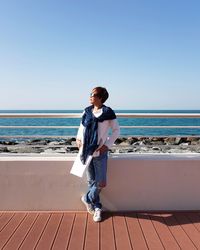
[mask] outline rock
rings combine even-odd
[[[164,138],[162,137],[152,137],[151,140],[154,141],[160,141],[164,142]]]
[[[169,145],[174,145],[175,141],[175,138],[174,137],[170,138],[172,137],[168,137],[164,139],[164,144]]]
[[[6,141],[5,140],[4,145],[16,145],[18,143],[14,141]]]
[[[15,146],[17,147],[8,147],[8,151],[12,153],[39,153],[43,152],[43,149],[42,148],[30,147],[22,146],[24,147]]]
[[[200,138],[199,137],[195,138],[197,137],[193,138],[187,138],[188,142],[190,142],[191,145],[199,145],[200,143]]]
[[[73,147],[68,147],[66,150],[67,152],[72,153],[78,153],[79,150],[77,146],[75,147],[71,146]]]
[[[39,139],[36,139],[26,142],[27,145],[47,145],[48,143],[52,143],[50,142],[52,141]]]
[[[189,142],[185,143],[182,143],[178,146],[184,147],[188,147],[189,143]]]
[[[114,145],[118,145],[122,143],[124,140],[124,138],[117,138],[114,143]]]
[[[175,142],[176,145],[178,145],[182,143],[186,142],[187,139],[182,137],[176,137]]]
[[[139,146],[141,142],[138,141],[132,144],[134,146]]]
[[[161,149],[158,147],[152,147],[152,150],[156,151],[160,151]]]
[[[73,147],[77,147],[77,145],[76,141],[72,141],[71,144]]]
[[[8,148],[6,147],[0,147],[0,153],[5,153],[9,152]]]
[[[152,143],[152,142],[150,138],[144,138],[144,140],[143,138],[141,142],[144,144],[142,145],[151,145]]]
[[[189,137],[187,138],[178,136],[176,137],[161,137],[141,137],[137,138],[133,137],[121,137],[116,140],[115,144],[109,151],[112,153],[133,153],[131,152],[140,153],[161,153],[159,152],[168,153],[200,153],[200,137]],[[78,148],[76,144],[76,137],[64,139],[48,139],[20,140],[16,141],[8,140],[9,141],[3,140],[0,141],[0,153],[6,152],[7,153],[39,153],[43,154],[52,153],[50,154],[56,153],[60,154],[69,153],[78,153]],[[37,144],[40,147],[36,147]]]
[[[132,137],[128,137],[127,140],[129,143],[131,145],[139,140],[137,139],[139,138]]]
[[[129,149],[128,148],[127,153],[129,153],[133,152],[133,149]]]
[[[45,149],[43,152],[39,153],[41,154],[52,154],[56,152],[50,148]]]
[[[76,142],[76,138],[72,137],[73,138],[69,138],[65,139],[65,145],[72,145],[72,142]]]
[[[66,153],[67,152],[65,148],[59,148],[53,151],[56,153]]]
[[[172,148],[172,147],[168,145],[165,145],[160,148],[161,152],[166,153]]]
[[[140,147],[140,150],[144,152],[147,152],[148,150],[148,148],[146,147]]]
[[[51,141],[53,142],[49,142],[48,145],[49,146],[53,147],[52,146],[62,145],[62,143],[58,141]]]
[[[154,137],[151,139],[151,144],[154,145],[164,145],[165,143],[164,142],[164,138]]]
[[[120,142],[120,146],[127,146],[131,145],[129,141],[125,141],[121,143]]]

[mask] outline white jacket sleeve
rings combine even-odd
[[[84,126],[83,127],[82,122],[80,122],[80,126],[79,126],[77,134],[76,139],[81,141],[83,144],[83,140]],[[86,112],[84,111],[83,111],[82,115]]]
[[[119,137],[120,133],[120,129],[117,119],[112,119],[114,120],[110,120],[110,125],[112,132],[112,133],[107,139],[105,145],[109,148],[111,148],[117,138]]]
[[[82,124],[81,122],[77,133],[76,139],[81,141],[82,142],[83,142],[83,138],[84,126]]]

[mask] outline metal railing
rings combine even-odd
[[[200,118],[200,113],[116,113],[117,117],[120,118]],[[5,118],[3,119],[10,118],[81,118],[82,114],[80,113],[0,113],[0,118]],[[7,125],[5,126],[0,126],[0,129],[73,129],[78,129],[79,126],[25,126]],[[200,129],[200,126],[195,126],[191,125],[185,126],[157,126],[153,125],[147,126],[146,125],[136,126],[132,125],[134,126],[120,126],[120,128],[127,129],[139,128],[142,129],[152,129],[150,128],[159,129],[181,129],[185,128],[194,129]],[[18,135],[4,136],[0,135],[0,138],[63,138],[72,137],[76,135],[69,135],[71,136],[63,135],[56,136],[48,135]],[[192,137],[197,135],[191,134],[189,135],[183,135],[186,136],[190,136]],[[150,137],[155,137],[155,135],[153,136],[147,136]]]

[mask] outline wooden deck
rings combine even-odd
[[[91,216],[85,212],[67,212],[63,213],[59,212],[52,213],[48,212],[19,212],[15,213],[7,212],[2,212],[0,215],[0,249],[10,250],[21,249],[25,250],[38,249],[44,250],[49,249],[57,250],[68,249],[76,250],[83,249],[91,250],[102,249],[108,250],[113,249],[120,249],[125,250],[132,249],[136,249],[140,250],[145,249],[167,249],[171,250],[176,249],[185,249],[189,250],[196,249],[200,249],[200,212],[192,212],[154,213],[144,213],[140,212],[114,213],[105,212],[101,223],[94,223]]]

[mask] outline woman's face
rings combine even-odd
[[[93,105],[98,105],[96,106],[102,105],[101,98],[99,98],[97,91],[94,89],[93,89],[90,95],[90,103]]]

